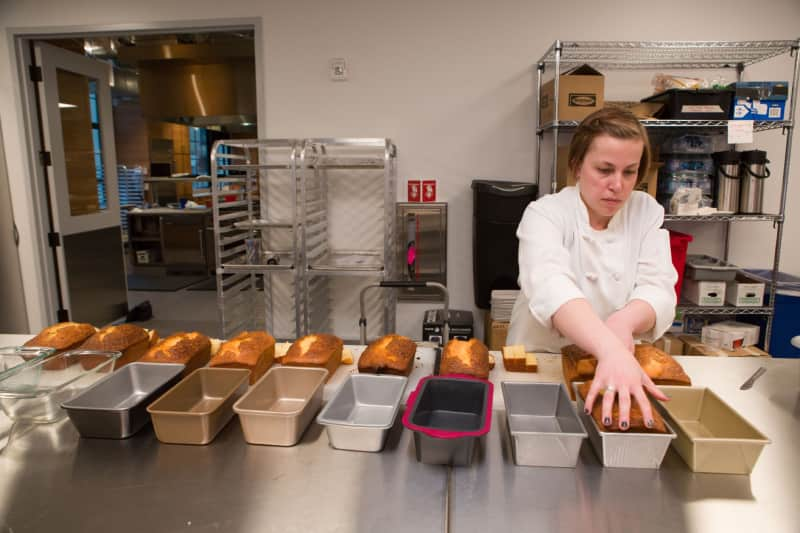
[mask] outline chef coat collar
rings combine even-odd
[[[618,212],[610,219],[608,226],[605,230],[598,230],[592,227],[589,220],[588,206],[584,202],[580,194],[580,182],[577,182],[575,186],[577,193],[577,203],[578,219],[580,223],[584,228],[595,232],[614,231],[621,227],[623,216],[622,214],[625,209],[630,198],[626,201]]]

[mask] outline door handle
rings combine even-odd
[[[206,261],[206,257],[204,237],[204,230],[202,227],[196,231],[198,231],[199,242],[200,246],[200,258],[204,264]]]

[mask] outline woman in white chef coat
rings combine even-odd
[[[538,199],[527,207],[517,231],[519,242],[519,282],[521,291],[513,309],[507,344],[524,344],[527,351],[558,352],[562,346],[573,343],[596,356],[598,363],[592,387],[586,399],[586,410],[590,411],[599,392],[604,391],[602,402],[603,423],[610,426],[614,399],[618,395],[621,429],[628,428],[631,398],[641,406],[646,424],[652,424],[652,412],[644,390],[659,399],[666,399],[640,367],[633,355],[634,339],[655,340],[667,330],[674,317],[676,298],[674,290],[677,274],[672,264],[668,232],[662,228],[664,210],[650,195],[632,189],[646,176],[650,160],[650,148],[647,134],[634,115],[622,109],[604,108],[585,118],[577,128],[569,148],[568,165],[578,184]]]

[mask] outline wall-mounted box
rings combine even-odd
[[[432,281],[447,285],[447,203],[397,203],[396,215],[397,221],[396,255],[398,279],[406,281]],[[443,294],[435,288],[409,288],[396,289],[400,300],[442,300]]]

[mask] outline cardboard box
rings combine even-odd
[[[722,306],[725,301],[725,296],[726,286],[725,282],[715,281],[700,281],[688,279],[684,279],[682,290],[682,296],[687,300],[700,306]]]
[[[685,346],[683,341],[676,335],[668,333],[663,336],[654,342],[654,346],[671,355],[684,355]]]
[[[702,343],[711,346],[731,350],[744,346],[744,341],[746,334],[744,330],[740,329],[720,327],[716,327],[716,325],[710,325],[702,328],[701,339]]]
[[[559,80],[558,111],[560,121],[571,120],[579,121],[604,106],[604,77],[600,72],[585,64],[574,68],[560,75]],[[540,98],[539,121],[542,125],[554,120],[554,80],[550,80],[542,86]]]
[[[680,338],[686,346],[685,355],[711,356],[718,357],[770,357],[769,353],[755,346],[744,347],[733,350],[727,350],[707,345],[701,342],[697,336],[687,335],[682,335]]]
[[[506,340],[510,323],[492,320],[489,313],[487,311],[484,323],[485,329],[484,333],[485,343],[490,350],[502,350],[502,347],[506,345]]]
[[[733,102],[732,116],[733,120],[748,120],[779,121],[784,119],[785,107],[788,95],[788,81],[747,81],[733,83],[729,87],[735,90]]]
[[[743,342],[742,346],[746,347],[755,345],[759,342],[760,327],[759,325],[729,320],[713,323],[710,327],[722,330],[741,332],[743,338]]]
[[[725,299],[726,303],[739,307],[759,307],[763,305],[765,284],[757,282],[752,279],[741,274],[737,274],[736,280],[726,282],[726,294]]]

